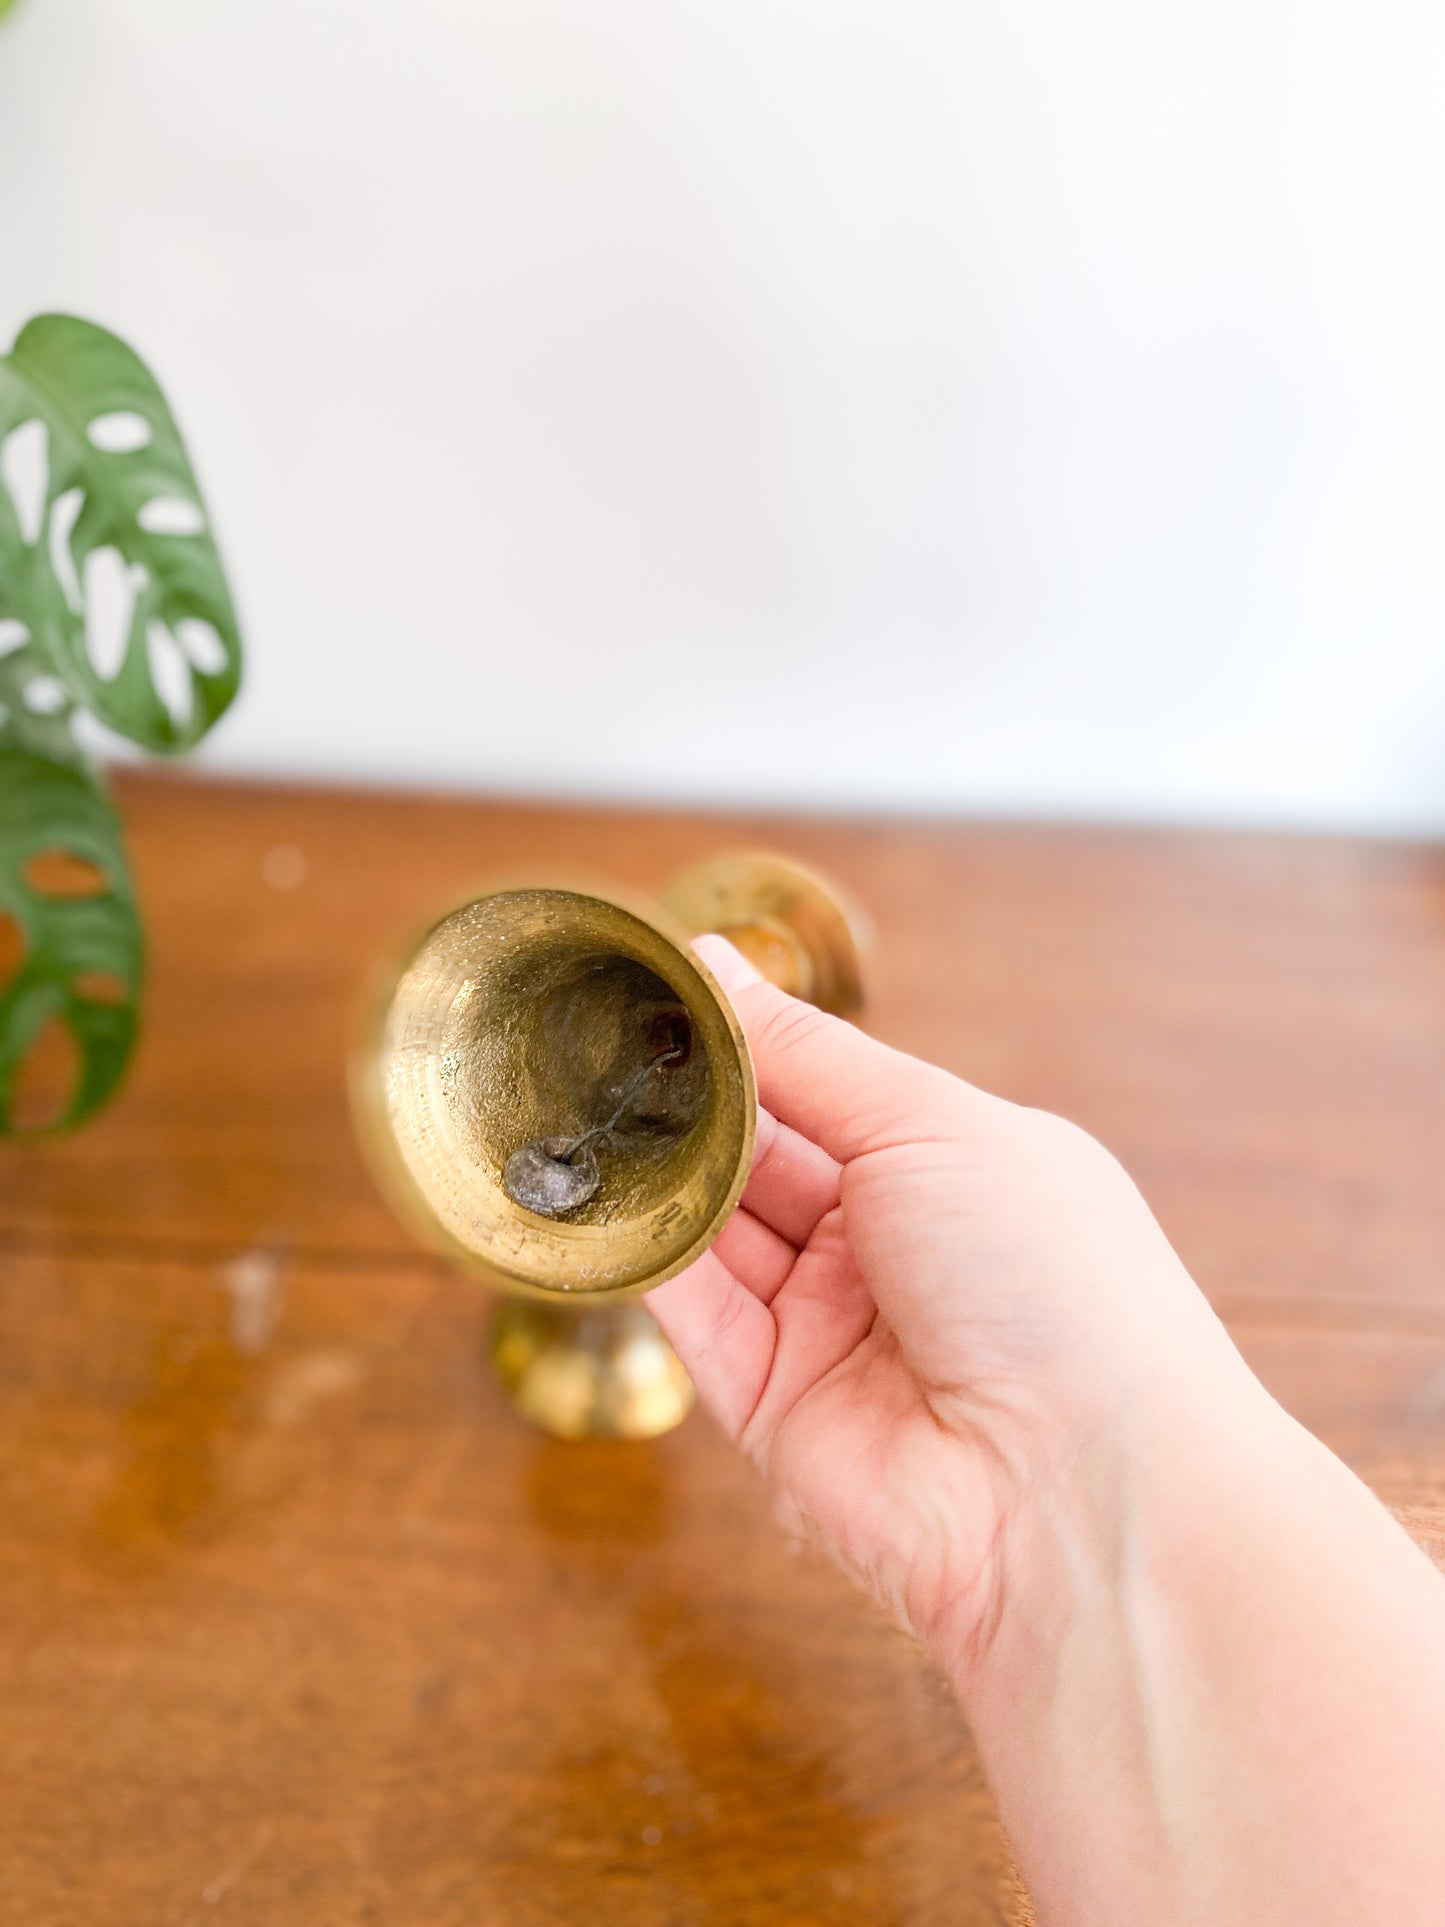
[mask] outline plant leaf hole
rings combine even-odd
[[[126,657],[136,601],[149,576],[142,567],[128,565],[118,549],[106,545],[87,554],[84,564],[85,649],[96,674],[108,682],[119,673]]]
[[[6,990],[18,974],[25,958],[26,946],[24,936],[17,919],[9,913],[0,912],[0,992]]]
[[[55,716],[65,708],[68,699],[65,686],[54,676],[39,676],[30,681],[25,688],[23,699],[25,708],[37,716]]]
[[[104,453],[126,454],[137,452],[147,447],[152,439],[151,427],[144,417],[132,411],[120,410],[97,416],[91,421],[87,430],[88,438],[94,447]]]
[[[29,889],[39,896],[55,899],[70,900],[97,897],[106,894],[107,884],[104,874],[94,862],[58,845],[36,853],[24,866],[22,876]]]
[[[190,719],[192,702],[192,683],[190,667],[176,640],[164,623],[151,620],[146,629],[147,655],[152,683],[175,729],[182,729]]]
[[[75,996],[87,1002],[108,1007],[120,1006],[126,1002],[128,993],[126,982],[118,973],[109,970],[98,969],[78,972],[71,980],[71,987]]]
[[[226,647],[214,625],[205,619],[187,616],[175,624],[175,636],[185,656],[197,671],[206,676],[218,676],[226,669],[229,659]]]
[[[48,548],[53,569],[72,611],[78,613],[83,609],[83,598],[71,547],[71,537],[85,502],[84,492],[77,487],[63,492],[53,504],[48,533]]]
[[[61,1123],[69,1111],[81,1070],[80,1048],[70,1026],[57,1017],[52,1017],[42,1026],[19,1065],[11,1085],[8,1118],[11,1129],[23,1132],[44,1131]]]
[[[138,526],[147,533],[172,536],[192,536],[202,533],[206,522],[198,505],[181,497],[158,496],[145,503],[137,513]]]
[[[48,431],[40,420],[30,420],[13,429],[0,445],[0,476],[13,501],[23,541],[28,545],[36,544],[43,526],[49,482]]]

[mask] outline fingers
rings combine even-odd
[[[819,1011],[770,985],[722,938],[710,934],[696,940],[695,949],[718,978],[738,1014],[754,1057],[761,1103],[773,1115],[841,1163],[876,1150],[934,1135],[954,1120],[963,1107],[992,1100],[948,1074],[886,1046],[839,1019]]]
[[[692,1379],[701,1399],[730,1436],[736,1440],[757,1406],[771,1369],[778,1334],[773,1316],[763,1301],[735,1277],[714,1246],[685,1271],[647,1294],[647,1302]]]
[[[836,1160],[797,1131],[781,1123],[769,1112],[760,1108],[753,1167],[742,1196],[742,1205],[795,1249],[803,1247],[822,1218],[839,1203],[841,1170]]]
[[[773,1311],[723,1256],[735,1227],[751,1222],[754,1232],[771,1233],[739,1213],[709,1252],[678,1276],[650,1292],[646,1301],[694,1382],[701,1399],[730,1435],[765,1460],[772,1433],[802,1395],[850,1356],[872,1327],[877,1310],[859,1271],[842,1250],[843,1233],[838,1213],[824,1229],[824,1243],[794,1258]]]
[[[766,1455],[771,1434],[803,1395],[846,1360],[869,1333],[878,1310],[859,1269],[849,1254],[840,1211],[830,1214],[809,1248],[799,1255],[772,1310],[777,1336],[769,1374],[749,1417],[744,1443]]]
[[[770,1304],[787,1279],[798,1257],[794,1246],[744,1208],[738,1208],[716,1238],[713,1248],[735,1278],[766,1304]]]

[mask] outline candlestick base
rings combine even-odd
[[[518,1413],[561,1439],[598,1438],[644,1439],[662,1435],[681,1423],[694,1402],[693,1385],[648,1309],[634,1302],[571,1306],[511,1298],[502,1304],[494,1327],[492,1353],[497,1371]]]

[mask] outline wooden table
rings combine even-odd
[[[833,1573],[783,1543],[754,1479],[701,1416],[658,1444],[561,1446],[514,1422],[484,1365],[478,1288],[417,1251],[375,1198],[354,1151],[343,1099],[343,1048],[360,981],[381,948],[430,910],[492,876],[599,874],[645,890],[700,853],[743,841],[781,846],[834,870],[872,909],[882,941],[872,1027],[1006,1094],[1072,1114],[1122,1154],[1251,1361],[1282,1400],[1372,1480],[1428,1542],[1445,1545],[1445,855],[1426,847],[1267,837],[663,816],[224,786],[131,775],[120,784],[154,947],[147,1030],[134,1076],[114,1108],[75,1139],[0,1153],[0,1921],[32,1927],[216,1922],[434,1927],[740,1926],[931,1927],[1014,1918],[1001,1836],[962,1722],[918,1655]]]

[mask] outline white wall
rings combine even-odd
[[[214,764],[505,789],[1445,828],[1445,13],[1436,0],[331,0],[23,0],[0,34],[0,334],[48,306],[83,311],[129,336],[166,381],[202,469],[249,628],[250,686],[206,754]]]

